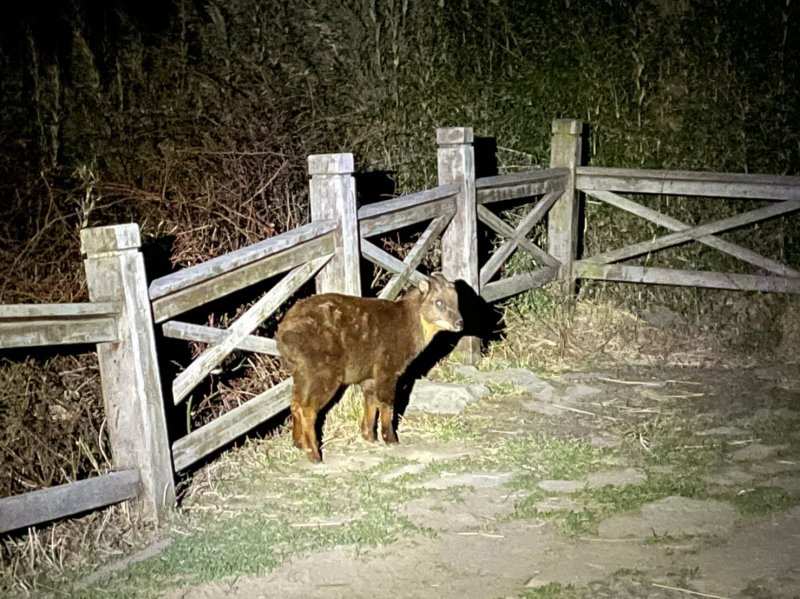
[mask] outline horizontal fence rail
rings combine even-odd
[[[0,533],[3,533],[77,514],[137,497],[140,491],[141,482],[139,471],[135,468],[101,475],[88,479],[0,499]]]
[[[703,287],[720,289],[791,293],[800,293],[800,271],[778,261],[719,237],[720,233],[800,211],[800,177],[680,171],[665,171],[579,167],[576,171],[577,188],[588,196],[649,221],[672,232],[653,239],[602,252],[575,262],[572,271],[579,278],[635,283]],[[723,198],[770,200],[771,204],[699,225],[690,225],[624,197],[620,193],[696,196],[696,201]],[[772,274],[768,275],[674,269],[616,263],[689,242],[698,242]]]
[[[481,178],[476,180],[476,197],[478,204],[485,204],[534,196],[564,191],[569,173],[569,168],[548,168]]]
[[[379,235],[441,216],[453,216],[455,209],[454,199],[459,192],[460,186],[456,184],[445,184],[435,188],[364,206],[358,209],[359,230],[362,238]]]
[[[93,303],[35,304],[20,304],[0,305],[0,348],[26,347],[69,344],[81,344],[116,341],[119,337],[118,318],[120,311],[119,304],[108,302],[97,302]]]
[[[173,320],[163,324],[162,329],[164,337],[209,344],[217,344],[221,342],[228,336],[228,332],[218,328]],[[270,338],[254,335],[247,335],[239,340],[234,349],[276,356],[279,355],[276,342]]]
[[[800,200],[800,177],[771,175],[722,173],[691,171],[681,171],[595,167],[580,167],[576,168],[576,187],[583,191],[613,191],[634,193],[691,196],[702,196],[739,199]]]
[[[800,279],[707,271],[699,271],[612,264],[599,264],[579,260],[574,267],[579,278],[635,283],[701,287],[730,290],[793,293],[800,293]]]
[[[252,245],[157,279],[151,283],[149,290],[156,322],[162,322],[177,315],[280,273],[290,270],[308,261],[324,255],[331,255],[334,250],[334,233],[338,225],[335,221],[326,220],[311,223]]]

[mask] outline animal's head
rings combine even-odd
[[[457,332],[463,329],[463,319],[459,310],[458,294],[454,285],[439,273],[433,273],[428,281],[421,281],[418,286],[422,297],[420,312],[420,317],[427,341],[438,331],[448,331]]]

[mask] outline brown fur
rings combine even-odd
[[[424,284],[397,301],[361,298],[335,294],[322,294],[302,300],[290,309],[278,328],[276,339],[284,361],[294,378],[293,396],[291,404],[294,444],[305,450],[312,461],[321,461],[316,430],[316,420],[319,411],[328,404],[342,385],[360,384],[364,394],[364,414],[361,426],[363,438],[376,441],[375,426],[379,414],[382,437],[386,443],[397,443],[393,425],[395,397],[398,380],[410,363],[427,345],[435,333],[441,330],[460,331],[463,325],[454,286],[439,274],[433,274],[429,284]]]

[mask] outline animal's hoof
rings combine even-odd
[[[373,443],[377,441],[377,437],[375,433],[374,432],[370,433],[362,431],[362,436],[364,440],[368,442]]]
[[[307,454],[309,461],[313,463],[320,463],[322,462],[322,458],[319,452],[312,451],[308,451]]]
[[[383,437],[384,443],[388,445],[393,444],[398,444],[399,442],[398,438],[395,434],[390,436],[385,436]]]

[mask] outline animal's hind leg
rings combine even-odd
[[[290,409],[292,417],[292,436],[294,445],[299,449],[304,449],[303,440],[303,424],[300,405],[293,399],[291,403]]]
[[[364,439],[371,442],[376,441],[376,427],[378,412],[378,405],[375,394],[375,385],[374,380],[369,379],[361,383],[361,387],[364,397],[364,411],[361,424],[361,432]]]
[[[302,411],[302,406],[308,403],[309,399],[308,393],[309,389],[309,384],[307,379],[301,373],[296,370],[293,377],[293,392],[290,410],[292,417],[292,434],[294,445],[300,449],[306,449],[304,429],[304,421]]]
[[[293,425],[293,437],[296,445],[307,452],[309,459],[314,462],[322,461],[316,429],[317,416],[320,409],[329,403],[340,384],[339,379],[317,366],[313,376],[302,375],[298,377],[295,373],[295,383],[292,403]]]

